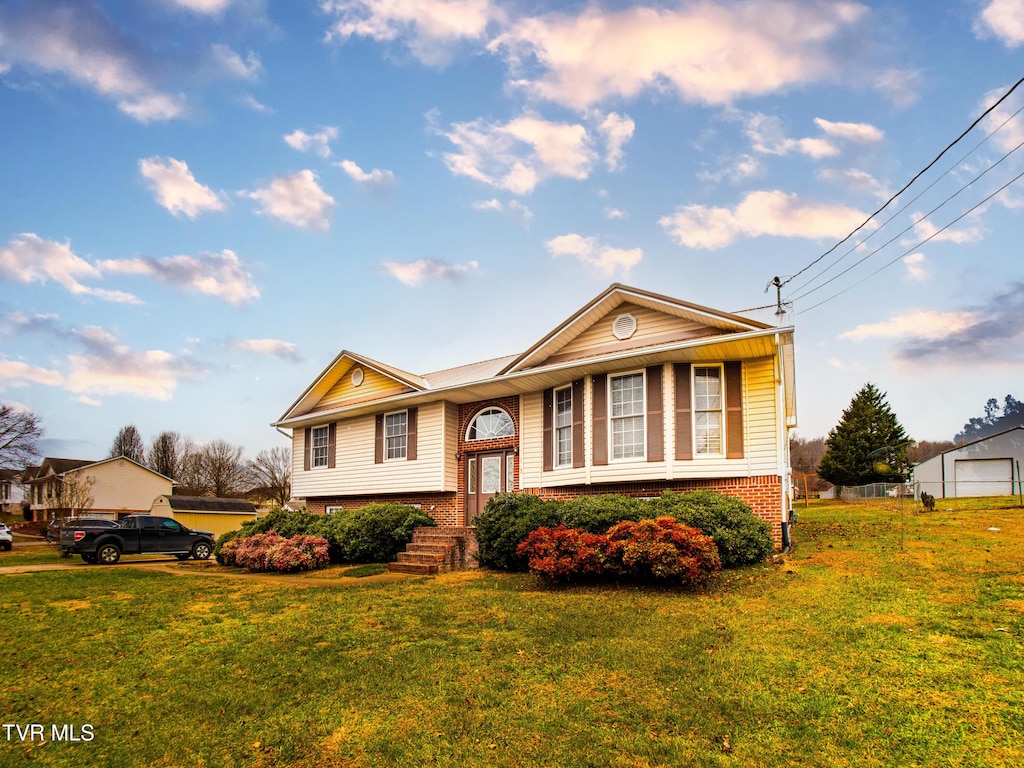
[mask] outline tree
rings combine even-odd
[[[6,403],[0,403],[0,469],[22,469],[39,458],[38,442],[44,431],[37,417],[31,412]]]
[[[200,447],[189,446],[179,463],[178,493],[185,495],[199,495],[221,497],[241,496],[250,487],[251,479],[248,465],[244,457],[244,449],[240,446],[234,446],[222,440],[216,440]]]
[[[82,475],[77,472],[72,472],[60,477],[53,503],[57,517],[61,518],[78,515],[92,508],[94,501],[92,491],[95,481],[95,477]]]
[[[985,416],[972,418],[954,438],[955,442],[959,444],[970,442],[1019,426],[1024,426],[1024,404],[1011,395],[1007,394],[1001,407],[995,398],[990,398],[985,405]]]
[[[948,451],[956,447],[955,443],[951,441],[927,441],[923,440],[908,448],[908,460],[911,465],[915,465]]]
[[[116,436],[109,453],[110,458],[124,457],[139,463],[144,463],[145,451],[143,440],[137,428],[132,423],[120,429]]]
[[[279,446],[272,449],[260,451],[255,460],[251,460],[248,465],[254,483],[257,491],[274,502],[280,507],[284,507],[290,497],[291,455],[290,449]]]
[[[887,402],[885,393],[881,392],[871,383],[867,383],[855,396],[836,427],[831,430],[826,441],[826,451],[819,464],[818,472],[821,477],[839,486],[855,486],[878,482],[903,481],[909,470],[907,451],[910,441]]]
[[[171,431],[166,431],[159,434],[153,441],[147,455],[147,466],[154,471],[171,479],[178,480],[179,467],[185,451],[185,441],[178,433]]]

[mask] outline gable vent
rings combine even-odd
[[[353,386],[358,387],[363,383],[364,379],[364,373],[361,368],[357,368],[353,370],[351,377],[351,382]]]
[[[612,325],[612,332],[615,337],[620,340],[624,340],[628,339],[634,335],[637,329],[637,322],[635,317],[631,314],[626,313],[618,316],[614,321]]]

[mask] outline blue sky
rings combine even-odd
[[[147,441],[169,429],[201,442],[220,438],[245,446],[249,454],[287,442],[270,426],[342,348],[421,374],[523,350],[615,281],[728,311],[762,307],[776,300],[767,283],[779,275],[797,340],[798,435],[824,437],[865,381],[882,389],[908,433],[918,440],[948,440],[993,397],[1024,396],[1024,265],[1020,259],[1024,190],[1020,181],[1024,97],[1015,92],[857,236],[816,262],[896,192],[1024,75],[1024,0],[947,0],[933,4],[832,2],[547,3],[488,0],[331,0],[279,3],[256,0],[165,0],[34,2],[6,0],[0,8],[0,397],[33,410],[45,424],[49,456],[104,457],[119,427],[134,422]]]

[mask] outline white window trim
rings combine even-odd
[[[647,432],[647,409],[648,403],[646,379],[646,369],[640,369],[617,372],[608,375],[607,382],[607,418],[608,460],[609,464],[618,463],[626,463],[646,461],[646,450],[648,437]],[[644,429],[643,449],[640,455],[618,458],[614,458],[614,420],[625,417],[613,417],[613,394],[612,379],[640,375],[642,379],[643,405],[642,414],[634,414],[630,419],[638,415],[642,417]]]
[[[384,414],[382,427],[383,433],[383,459],[384,463],[391,462],[406,461],[408,456],[409,442],[409,435],[408,408],[402,410],[389,412]],[[394,416],[401,414],[406,414],[404,437],[406,441],[403,455],[389,458],[387,426],[389,416]],[[391,437],[397,437],[400,435],[395,435]]]
[[[693,456],[694,460],[709,459],[720,459],[726,457],[726,416],[727,408],[724,364],[720,363],[698,364],[694,363],[691,367],[691,411],[693,415],[692,422],[691,444],[693,448]],[[718,369],[721,392],[720,398],[721,404],[719,409],[720,419],[720,441],[721,451],[717,453],[700,453],[698,449],[697,428],[697,414],[711,412],[703,409],[697,410],[697,387],[696,382],[698,369],[709,369],[711,368]]]
[[[502,439],[516,436],[516,428],[515,421],[507,410],[497,405],[488,405],[476,411],[467,423],[464,438],[464,442],[478,442],[490,440]],[[496,410],[504,413],[512,425],[513,431],[510,435],[488,438],[470,438],[469,435],[477,419],[484,413],[492,410]]]
[[[310,431],[310,470],[325,469],[329,467],[330,463],[330,429],[329,425],[322,425],[324,426],[312,427]],[[317,452],[317,435],[322,429],[325,441],[323,446],[318,446],[324,449],[322,463],[318,463]]]
[[[552,397],[552,406],[553,412],[551,417],[552,421],[553,460],[552,467],[557,470],[573,466],[574,453],[577,448],[573,441],[573,430],[572,415],[576,404],[573,400],[573,389],[571,384],[553,390]],[[570,448],[568,461],[562,462],[559,449],[559,427],[557,423],[558,410],[557,412],[558,393],[568,391],[570,407],[569,439]]]
[[[325,515],[332,515],[342,511],[345,509],[341,506],[330,505],[325,507]]]

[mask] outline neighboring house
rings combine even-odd
[[[24,510],[24,503],[27,498],[23,481],[24,470],[0,469],[0,513],[22,517]]]
[[[990,436],[956,447],[916,465],[913,469],[913,480],[918,484],[918,492],[926,492],[937,498],[1013,495],[1024,491],[1021,479],[1021,466],[1024,462],[1024,427],[1018,426]]]
[[[171,493],[173,481],[126,457],[119,457],[98,461],[52,458],[46,458],[28,481],[30,500],[33,519],[41,521],[83,513],[114,520],[129,514],[148,513],[155,496]]]
[[[188,528],[210,531],[218,536],[226,532],[239,529],[244,521],[255,519],[260,516],[252,503],[244,499],[189,496],[161,495],[153,501],[150,510],[151,514],[173,518]]]
[[[386,499],[418,505],[443,526],[471,526],[490,496],[503,491],[526,492],[553,499],[611,492],[651,498],[666,490],[712,489],[740,498],[771,524],[777,545],[788,533],[790,486],[788,438],[795,421],[793,331],[616,283],[524,352],[425,375],[414,374],[343,350],[273,425],[293,432],[292,493],[305,500],[309,511],[324,513]]]

